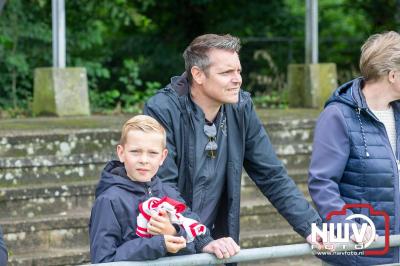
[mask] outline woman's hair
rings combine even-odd
[[[386,74],[392,70],[400,70],[400,34],[394,31],[386,32],[370,36],[361,48],[360,66],[360,70],[361,74],[366,81],[371,81],[380,79],[380,77]]]

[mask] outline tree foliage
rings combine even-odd
[[[204,33],[228,33],[241,37],[243,44],[241,58],[244,71],[244,86],[251,91],[271,95],[260,99],[280,103],[286,83],[286,68],[288,63],[302,63],[304,59],[304,30],[305,0],[273,0],[269,1],[187,0],[166,1],[146,0],[118,0],[110,1],[88,0],[83,1],[66,0],[67,48],[67,66],[84,66],[88,73],[92,110],[112,109],[118,107],[126,111],[133,111],[157,89],[168,82],[170,76],[182,73],[185,69],[181,53],[194,37]],[[33,70],[37,67],[51,66],[51,1],[45,0],[7,0],[0,17],[0,91],[0,109],[28,110],[32,98]],[[399,3],[395,0],[378,1],[366,0],[319,0],[320,62],[334,62],[338,64],[341,82],[356,75],[360,44],[371,34],[382,30],[399,29]]]

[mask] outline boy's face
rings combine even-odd
[[[156,174],[166,157],[168,152],[167,149],[163,148],[163,135],[155,132],[145,132],[138,130],[130,130],[127,135],[126,142],[123,146],[118,144],[117,149],[117,153],[120,161],[124,163],[127,174],[130,179],[135,181],[144,182],[150,181],[152,177]]]

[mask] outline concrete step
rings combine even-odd
[[[90,256],[88,247],[87,246],[78,248],[78,247],[66,249],[64,248],[52,248],[45,250],[36,250],[31,252],[27,252],[15,253],[10,256],[9,261],[9,266],[49,266],[74,265],[79,265],[83,264],[90,263]]]
[[[241,230],[240,237],[240,244],[241,248],[248,248],[265,247],[281,245],[287,245],[292,244],[305,243],[305,240],[303,238],[290,228],[283,227],[279,229],[269,229],[257,228],[252,231],[245,231]]]
[[[86,181],[78,181],[72,182],[74,178],[69,183],[55,184],[37,184],[29,186],[6,188],[2,189],[0,193],[0,217],[22,217],[31,218],[39,215],[54,214],[58,214],[78,208],[83,209],[90,209],[94,200],[95,187],[98,181],[97,179]],[[246,198],[246,195],[253,196],[261,195],[260,197],[265,203],[265,197],[261,194],[259,190],[246,174],[243,174],[242,191],[242,200]],[[289,171],[290,176],[292,177],[304,193],[308,194],[306,183],[306,170],[297,170]]]
[[[26,187],[10,188],[2,189],[0,193],[0,218],[4,218],[8,217],[13,218],[21,218],[30,219],[34,217],[46,215],[61,215],[66,212],[77,209],[90,210],[94,200],[94,192],[97,181],[89,181],[83,182],[66,183],[62,185],[38,185]]]
[[[286,228],[291,228],[288,222],[280,215],[276,209],[260,191],[255,187],[242,187],[241,198],[240,225],[241,231],[251,231],[256,228],[265,229],[271,229],[275,230],[283,227]],[[300,189],[306,197],[307,201],[311,202],[311,198],[309,197],[309,193],[304,190],[308,189],[304,186],[299,186]]]
[[[47,184],[62,184],[65,182],[72,182],[90,180],[97,180],[106,163],[110,160],[115,158],[115,154],[97,153],[89,155],[86,154],[72,155],[66,157],[48,156],[44,156],[28,157],[23,159],[17,158],[3,158],[0,161],[0,187],[14,187],[30,185]],[[289,172],[289,175],[295,179],[295,176],[307,174],[311,152],[309,151],[311,146],[301,145],[294,145],[285,147],[277,146],[278,155],[285,165]]]
[[[288,169],[288,175],[293,179],[296,184],[305,184],[307,183],[308,175],[308,169],[304,168],[302,169]],[[254,182],[251,179],[245,171],[243,171],[242,174],[242,183],[241,181],[242,187],[251,186],[255,186]]]
[[[86,211],[80,211],[76,210],[73,212],[67,213],[64,215],[58,215],[38,217],[27,220],[19,219],[2,219],[0,220],[4,233],[4,237],[8,250],[14,254],[39,250],[46,250],[52,248],[73,248],[77,246],[83,247],[88,246],[89,242],[88,237],[88,221],[89,213]]]
[[[57,183],[97,179],[105,164],[111,159],[116,158],[115,153],[101,152],[97,153],[95,152],[89,154],[74,154],[66,156],[48,155],[28,156],[23,158],[17,157],[5,157],[0,160],[0,187],[10,187],[21,186],[30,184],[51,183]],[[311,144],[307,143],[301,144],[275,145],[277,155],[283,162],[288,169],[308,169],[311,152]]]
[[[65,182],[72,182],[88,180],[97,180],[100,173],[107,161],[114,158],[112,154],[96,153],[91,154],[77,154],[64,157],[62,156],[32,156],[24,158],[2,158],[0,162],[0,187],[12,187],[43,184],[62,184]]]
[[[120,136],[120,128],[127,117],[116,117],[113,121],[106,125],[100,125],[101,127],[97,127],[91,128],[89,121],[85,122],[79,127],[73,124],[69,125],[60,125],[59,123],[65,121],[67,124],[69,119],[65,118],[52,121],[47,121],[55,125],[45,128],[40,128],[36,129],[37,118],[29,121],[30,126],[36,128],[32,130],[18,129],[18,125],[0,121],[5,130],[0,130],[0,157],[17,157],[22,158],[33,155],[40,156],[52,155],[55,156],[68,156],[74,154],[91,153],[108,151],[113,152]],[[282,144],[286,145],[292,143],[294,144],[299,143],[312,142],[312,133],[315,122],[315,119],[274,120],[263,119],[268,121],[264,125],[273,143],[277,145]],[[114,118],[110,117],[104,119],[112,120]],[[114,126],[119,123],[121,126]],[[19,122],[18,120],[13,122]],[[71,123],[75,122],[71,120]]]
[[[274,145],[278,158],[282,160],[283,163],[287,169],[308,169],[310,163],[312,148],[312,143],[302,143],[300,144]]]
[[[61,143],[67,142],[57,142],[58,149],[55,153],[53,148],[45,149],[54,146],[50,143],[46,143],[45,139],[34,139],[38,144],[48,145],[32,151],[34,154],[18,156],[18,151],[11,157],[6,157],[8,152],[4,152],[3,157],[0,153],[0,183],[0,187],[12,187],[44,183],[60,184],[64,182],[90,180],[97,179],[104,165],[111,159],[116,158],[114,151],[116,142],[104,139],[100,141],[92,138],[98,135],[103,135],[95,132],[87,132],[88,135],[79,137],[83,141],[77,141],[74,147],[65,148]],[[312,145],[308,143],[293,144],[287,143],[285,145],[281,144],[275,146],[276,153],[288,169],[308,169]],[[7,147],[11,145],[6,137],[3,137],[0,142]],[[94,141],[96,148],[90,147]],[[56,136],[48,135],[49,139]],[[103,143],[107,141],[111,143]]]
[[[263,200],[267,198],[262,194],[260,190],[255,184],[249,177],[242,177],[247,180],[246,181],[245,185],[242,185],[241,190],[241,202],[249,202],[260,199],[262,199]],[[299,176],[295,179],[293,178],[299,190],[307,197],[309,197],[308,186],[306,178],[304,175]]]
[[[120,136],[120,129],[111,129],[103,128],[101,129],[83,129],[69,130],[53,129],[45,131],[31,131],[29,132],[23,131],[1,134],[0,143],[0,157],[14,157],[23,158],[27,156],[46,156],[50,155],[63,157],[75,154],[80,154],[84,153],[89,154],[102,151],[113,152]]]
[[[75,181],[74,183],[75,178],[71,178],[68,183],[56,184],[43,184],[39,183],[34,185],[6,188],[2,189],[0,193],[0,217],[25,217],[30,218],[39,215],[52,214],[56,214],[76,208],[84,208],[89,209],[94,199],[94,193],[95,187],[99,179],[94,177],[87,181]],[[308,191],[306,186],[307,176],[307,170],[302,169],[296,170],[289,170],[289,174],[306,195]],[[259,189],[253,189],[255,185],[244,171],[242,178],[242,195],[260,195]],[[263,201],[265,197],[261,195]]]
[[[303,119],[301,120],[277,121],[270,123],[267,122],[264,126],[271,140],[271,142],[277,145],[281,144],[286,145],[291,143],[295,144],[296,143],[307,143],[305,142],[312,143],[313,141],[313,132],[315,125],[315,120],[311,119]]]

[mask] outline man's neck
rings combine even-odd
[[[200,88],[193,86],[191,89],[191,97],[194,102],[199,106],[204,113],[205,117],[206,120],[211,122],[214,121],[219,111],[222,104],[216,102],[215,100],[211,99],[202,93],[200,92],[201,88]]]
[[[384,80],[381,81],[379,81],[371,83],[366,83],[362,91],[364,95],[367,102],[368,107],[373,110],[380,111],[386,110],[390,108],[390,102],[399,99],[392,95],[392,91],[388,85]]]

